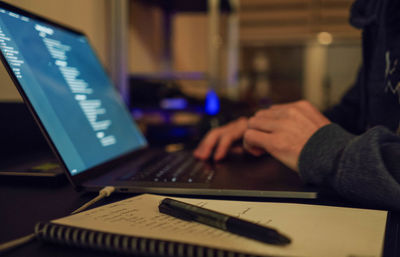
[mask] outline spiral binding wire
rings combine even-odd
[[[261,256],[239,253],[227,250],[219,249],[179,242],[131,236],[121,235],[90,230],[50,223],[38,223],[35,227],[35,233],[38,239],[74,246],[120,253],[148,256],[179,257],[259,257]]]

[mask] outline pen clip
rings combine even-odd
[[[188,221],[192,221],[196,218],[194,216],[188,213],[177,211],[176,209],[172,208],[169,205],[162,203],[158,206],[159,208],[159,212],[175,217],[184,220]]]

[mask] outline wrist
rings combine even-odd
[[[345,147],[355,136],[351,134],[336,124],[332,123],[320,128],[320,129],[315,132],[307,142],[301,151],[298,162],[299,173],[303,179],[307,182],[315,184],[322,184],[326,178],[336,170],[338,161]]]

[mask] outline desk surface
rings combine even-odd
[[[94,194],[81,194],[75,191],[67,182],[57,187],[52,187],[40,185],[24,185],[20,183],[7,183],[1,182],[0,187],[0,242],[7,241],[31,233],[36,222],[49,220],[67,215],[94,197]],[[105,252],[97,252],[95,251],[61,246],[33,241],[33,242],[13,250],[3,255],[11,257],[18,256],[80,256],[116,256]],[[397,256],[399,245],[399,213],[391,213],[391,223],[388,224],[384,257]],[[335,197],[329,198],[324,199],[310,200],[288,199],[284,202],[298,202],[322,204],[330,204],[342,206],[352,206],[352,204]],[[103,201],[101,204],[122,199],[133,195],[121,195],[116,194]],[[268,199],[268,201],[280,201],[283,199]]]

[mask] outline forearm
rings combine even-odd
[[[334,188],[338,193],[347,198],[356,201],[369,205],[386,208],[400,210],[400,137],[382,127],[375,127],[369,130],[365,133],[359,136],[352,135],[344,130],[336,124],[330,124],[317,131],[310,139],[302,150],[299,161],[299,167],[300,173],[304,180],[308,182],[320,185],[328,185]]]

